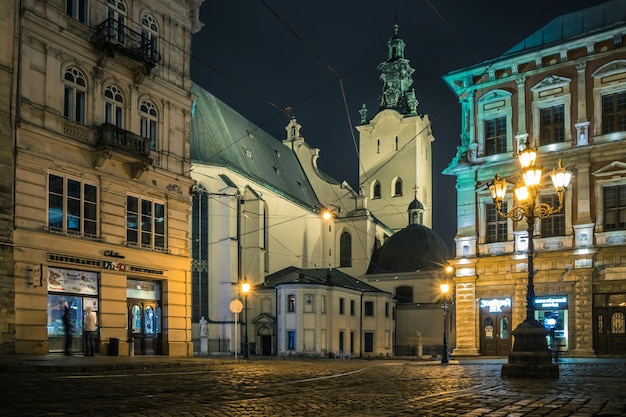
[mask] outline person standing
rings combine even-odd
[[[64,348],[65,355],[71,355],[71,348],[72,340],[71,331],[70,312],[70,308],[66,302],[64,305],[64,313],[62,319],[64,327],[65,343],[65,350]]]
[[[91,307],[86,307],[86,315],[84,320],[84,324],[83,328],[85,336],[85,344],[86,348],[85,352],[85,356],[94,356],[95,350],[95,334],[97,322],[97,315],[93,312]]]

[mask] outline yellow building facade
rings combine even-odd
[[[87,306],[97,312],[98,326],[97,338],[99,354],[158,354],[187,357],[192,354],[190,331],[190,266],[189,241],[190,193],[189,126],[192,98],[190,93],[189,54],[192,34],[201,28],[197,12],[201,2],[161,1],[48,1],[2,2],[4,39],[10,39],[0,53],[6,81],[2,116],[10,134],[3,133],[4,155],[2,163],[7,166],[2,206],[14,211],[3,219],[2,311],[0,343],[3,353],[36,354],[63,351],[62,309],[66,306],[71,310],[72,353],[82,352],[82,322]]]

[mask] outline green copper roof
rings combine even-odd
[[[192,163],[219,166],[232,170],[297,203],[310,208],[321,206],[295,154],[278,140],[245,118],[209,92],[194,84],[191,92],[197,97],[192,109],[190,149]]]
[[[553,44],[574,39],[583,35],[588,35],[597,30],[605,30],[612,26],[626,21],[626,2],[623,0],[613,0],[594,6],[558,17],[554,19],[549,23],[506,52],[503,56],[530,51],[536,49],[548,47]]]

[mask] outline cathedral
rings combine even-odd
[[[378,66],[382,87],[378,109],[371,119],[365,104],[360,110],[360,143],[359,186],[356,190],[345,181],[334,179],[317,166],[320,150],[309,146],[302,133],[303,129],[292,112],[282,140],[273,137],[196,84],[191,90],[196,97],[192,112],[191,147],[193,187],[192,244],[192,338],[199,340],[198,320],[207,320],[207,335],[196,354],[292,355],[365,357],[419,354],[432,355],[442,354],[443,312],[440,284],[450,278],[446,269],[449,257],[445,243],[430,227],[432,222],[432,134],[428,117],[418,113],[418,100],[412,87],[412,69],[404,55],[405,45],[396,24],[387,45],[388,58]],[[242,310],[231,308],[234,300],[242,302]],[[454,326],[450,326],[450,341],[454,340]],[[453,295],[446,296],[452,306]]]

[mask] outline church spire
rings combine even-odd
[[[413,82],[412,76],[414,69],[409,65],[409,61],[404,56],[405,44],[403,40],[398,34],[399,27],[396,20],[393,27],[394,33],[387,43],[388,49],[388,56],[387,60],[378,65],[378,69],[381,73],[380,78],[383,82],[383,90],[380,99],[380,111],[387,109],[393,109],[404,115],[417,115],[418,100],[416,99],[414,89],[408,90]]]

